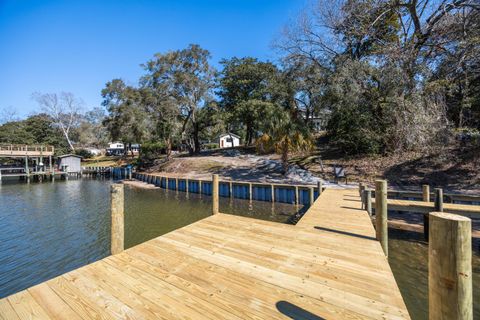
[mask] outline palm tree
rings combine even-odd
[[[300,126],[292,120],[288,113],[283,113],[279,112],[273,117],[266,127],[266,132],[257,141],[256,145],[258,153],[264,153],[275,152],[281,155],[282,165],[285,174],[288,169],[289,163],[288,163],[290,154],[298,152],[306,152],[313,149],[313,144],[310,137],[303,127]]]

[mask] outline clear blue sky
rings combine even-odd
[[[211,52],[214,65],[222,58],[249,56],[273,60],[276,56],[270,45],[288,21],[295,18],[300,10],[305,6],[305,0],[212,0],[124,1],[78,0],[74,1],[0,0],[0,108],[13,108],[22,117],[36,111],[36,103],[30,98],[33,92],[53,92],[68,91],[83,99],[88,109],[101,104],[100,92],[106,82],[114,78],[121,78],[134,85],[143,71],[139,65],[151,58],[154,53],[184,48],[190,43],[197,43]]]

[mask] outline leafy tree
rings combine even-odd
[[[68,152],[69,147],[63,136],[63,134],[59,128],[55,126],[53,120],[47,114],[39,114],[28,117],[24,120],[8,122],[0,126],[0,143],[23,144],[34,144],[51,145],[55,147],[56,154],[63,154]]]
[[[213,99],[213,92],[215,75],[216,71],[209,63],[210,53],[198,45],[192,44],[186,49],[168,52],[165,54],[156,54],[154,59],[148,61],[144,66],[146,73],[141,80],[142,87],[150,88],[153,92],[158,101],[163,101],[156,106],[164,107],[163,109],[170,109],[172,104],[178,108],[178,113],[181,123],[181,133],[191,152],[195,153],[200,151],[200,124],[198,114],[201,109],[211,103]]]
[[[145,111],[144,101],[140,90],[136,88],[127,85],[120,79],[115,79],[105,85],[107,86],[102,90],[103,103],[102,104],[107,110],[109,114],[103,122],[113,140],[119,140],[126,144],[131,146],[132,143],[141,143],[149,140],[152,125],[147,113]]]
[[[222,60],[223,69],[218,80],[218,89],[217,94],[221,97],[220,105],[228,114],[227,121],[234,127],[245,127],[246,133],[245,140],[247,145],[251,144],[256,136],[264,119],[261,117],[263,112],[262,108],[270,103],[272,104],[285,105],[286,97],[286,87],[284,82],[283,84],[280,70],[272,62],[261,62],[254,58],[246,57],[248,58],[233,58],[229,60]]]

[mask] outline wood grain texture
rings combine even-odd
[[[357,190],[337,190],[325,189],[296,226],[219,213],[164,235],[1,300],[0,311],[12,314],[12,319],[29,319],[33,315],[41,319],[277,319],[409,319],[409,315],[380,244],[375,238],[375,231],[367,212],[360,209],[361,203]]]

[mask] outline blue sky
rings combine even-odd
[[[30,98],[33,92],[53,92],[68,91],[83,99],[87,109],[100,105],[101,99],[100,92],[106,82],[114,78],[121,78],[134,85],[143,71],[139,65],[152,57],[154,53],[184,48],[190,43],[197,43],[211,52],[214,65],[222,58],[249,56],[272,60],[277,57],[271,47],[273,40],[278,37],[283,26],[296,16],[306,4],[306,0],[216,0],[122,1],[80,0],[74,1],[0,0],[0,109],[7,108],[16,110],[19,116],[23,117],[37,110],[36,103]]]

